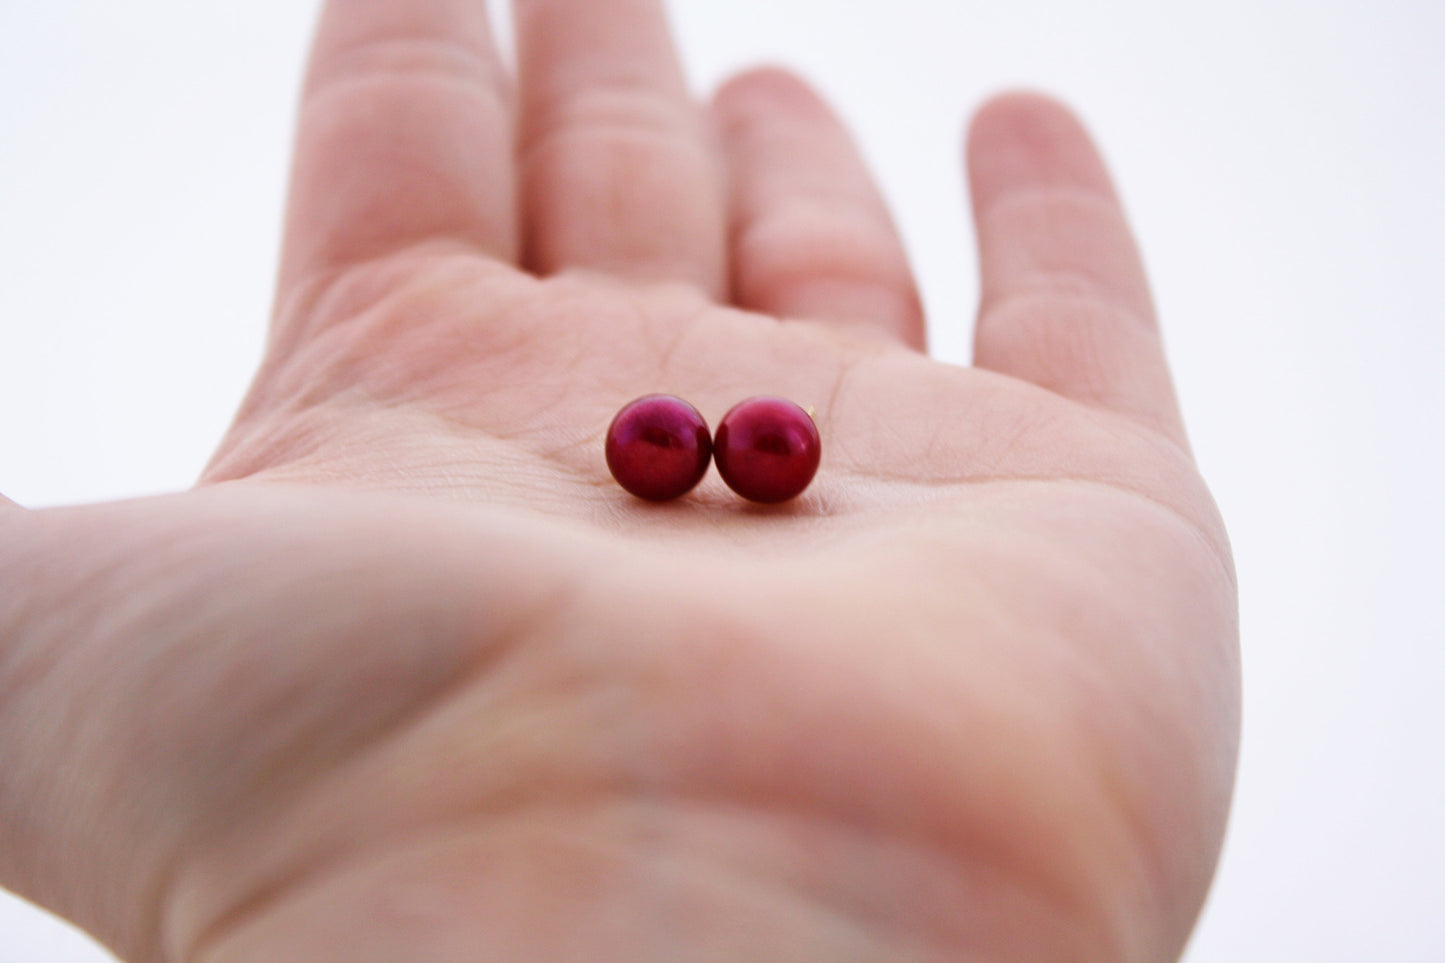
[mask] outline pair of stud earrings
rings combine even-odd
[[[736,405],[723,417],[714,436],[696,407],[672,395],[652,394],[634,400],[620,410],[608,429],[605,446],[606,463],[617,482],[631,494],[652,501],[667,501],[684,495],[700,482],[714,458],[724,482],[735,492],[748,500],[769,504],[786,501],[800,494],[814,478],[821,459],[821,440],[812,416],[793,402],[772,396],[755,396]]]

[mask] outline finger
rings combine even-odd
[[[976,365],[1031,381],[1067,397],[1142,420],[1183,442],[1182,428],[1142,263],[1104,164],[1080,123],[1063,106],[1037,95],[1011,93],[983,106],[973,122],[969,144],[969,168],[980,254],[982,294],[975,338]]]
[[[513,125],[509,86],[494,49],[483,0],[330,0],[321,17],[302,101],[282,272],[283,292],[303,277],[367,261],[428,241],[455,241],[505,260],[515,260],[517,241],[514,192]]]
[[[719,91],[714,106],[729,171],[733,301],[740,306],[787,318],[813,319],[885,335],[922,350],[925,335],[919,294],[901,241],[883,199],[851,137],[823,101],[800,80],[781,70],[765,69],[741,75]]]
[[[725,217],[721,170],[698,108],[689,95],[659,0],[516,0],[521,106],[521,165],[528,266],[544,274],[571,267],[597,269],[635,280],[689,281],[716,298],[725,290]]]

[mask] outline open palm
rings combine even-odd
[[[519,85],[498,65],[480,0],[333,0],[324,15],[307,88],[273,340],[249,398],[197,490],[160,499],[60,511],[0,513],[6,570],[25,573],[0,613],[0,815],[7,818],[0,881],[73,917],[134,960],[1164,960],[1178,955],[1212,874],[1233,774],[1237,705],[1233,579],[1224,534],[1183,439],[1141,267],[1103,166],[1075,121],[1054,103],[1021,94],[992,102],[974,123],[970,163],[984,279],[974,369],[926,358],[916,291],[887,213],[845,134],[814,94],[776,70],[739,77],[704,112],[687,96],[658,4],[649,0],[517,0]],[[742,502],[713,475],[686,498],[659,506],[630,498],[606,475],[601,435],[621,404],[653,390],[685,396],[711,420],[750,394],[780,394],[816,409],[824,466],[804,496],[774,508]]]

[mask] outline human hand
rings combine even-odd
[[[1053,103],[1023,95],[995,100],[975,121],[969,156],[984,280],[973,369],[926,359],[916,290],[884,207],[844,133],[812,93],[777,71],[743,76],[702,112],[688,99],[657,4],[643,0],[518,0],[520,82],[515,92],[498,64],[478,0],[333,0],[324,16],[306,92],[273,338],[250,396],[196,491],[146,501],[41,512],[0,510],[0,759],[0,882],[80,922],[131,960],[1022,960],[1163,960],[1178,955],[1213,871],[1231,784],[1237,727],[1234,584],[1224,533],[1185,445],[1141,268],[1105,171],[1076,122]],[[686,396],[711,419],[752,393],[781,394],[818,410],[824,467],[804,497],[771,509],[740,502],[712,475],[686,499],[658,506],[631,499],[606,477],[601,436],[618,406],[654,389]]]

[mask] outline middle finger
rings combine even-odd
[[[715,298],[724,295],[726,214],[723,176],[699,106],[690,97],[660,0],[516,0],[521,117],[520,164],[528,268],[546,274],[573,267],[600,270],[635,281],[688,281]]]

